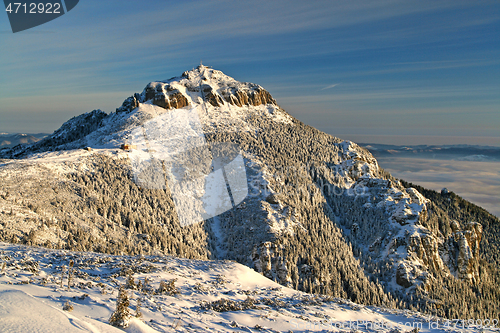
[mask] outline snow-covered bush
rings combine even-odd
[[[180,293],[178,289],[175,285],[176,280],[178,279],[173,279],[165,281],[161,281],[159,287],[156,292],[158,294],[166,294],[172,296]]]
[[[223,298],[219,300],[211,302],[205,302],[201,304],[201,308],[207,310],[213,310],[218,312],[237,311],[252,309],[256,308],[256,300],[250,297],[246,297],[248,298],[244,301],[235,301],[228,299]]]
[[[63,307],[63,310],[66,311],[70,312],[74,310],[72,309],[74,309],[72,304],[68,301],[66,301]]]

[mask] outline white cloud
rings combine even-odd
[[[321,90],[325,90],[330,89],[339,85],[340,84],[331,84],[333,85],[329,85],[321,89]]]

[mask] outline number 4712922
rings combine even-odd
[[[10,14],[14,13],[15,14],[21,13],[28,14],[61,14],[61,4],[56,2],[57,3],[9,3],[6,8],[6,11]]]

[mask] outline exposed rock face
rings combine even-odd
[[[368,252],[376,256],[380,255],[395,261],[396,283],[406,288],[425,283],[429,277],[438,272],[443,272],[475,284],[479,282],[478,262],[482,230],[481,224],[472,221],[462,228],[458,222],[454,221],[448,222],[452,233],[443,235],[437,228],[431,228],[427,223],[433,211],[433,205],[414,188],[398,189],[397,184],[393,184],[388,180],[375,182],[371,179],[358,178],[358,183],[364,185],[364,193],[376,199],[377,193],[384,192],[384,187],[388,188],[383,201],[377,202],[377,207],[385,207],[388,214],[390,223],[386,233],[375,235],[376,231],[371,233],[361,224],[357,223],[356,226],[347,224],[346,227],[351,228],[352,235],[358,239],[365,237]]]
[[[189,105],[188,99],[177,89],[168,84],[157,82],[151,82],[145,89],[145,101],[152,100],[152,103],[165,109],[176,109],[184,107]]]
[[[214,70],[206,71],[206,67],[200,66],[194,71],[186,72],[182,74],[181,80],[176,83],[185,86],[187,92],[201,93],[202,99],[215,107],[219,107],[227,103],[237,106],[254,106],[270,104],[277,105],[272,95],[259,85],[251,83],[243,83],[230,79],[221,72]],[[168,81],[162,82],[151,82],[144,90],[142,94],[137,94],[125,100],[122,106],[116,112],[129,112],[136,108],[140,103],[152,101],[152,104],[159,106],[166,109],[172,109],[181,108],[189,105],[189,98],[179,90],[179,86],[176,86]],[[220,85],[212,85],[217,81]],[[199,74],[201,77],[194,77]],[[196,80],[200,80],[198,84]]]
[[[280,196],[277,194],[270,194],[270,195],[266,197],[266,201],[272,204],[279,204],[280,200]]]
[[[291,280],[286,263],[283,257],[280,255],[281,249],[271,242],[264,242],[255,246],[254,245],[251,258],[254,265],[254,269],[268,278],[276,281],[284,285],[291,285]]]
[[[247,88],[231,88],[233,87],[226,88],[220,91],[223,98],[230,104],[238,106],[251,105],[255,106],[260,105],[271,104],[276,105],[276,101],[272,98],[271,94],[261,87],[253,84],[249,84]]]
[[[479,257],[480,245],[480,241],[481,243],[483,229],[481,224],[477,222],[470,222],[466,225],[464,233],[469,245],[471,248],[474,256],[477,258]]]
[[[407,256],[397,267],[396,272],[396,283],[406,288],[426,282],[429,275],[426,271],[430,269],[434,271],[441,271],[445,269],[445,265],[441,257],[443,248],[443,240],[430,233],[415,233],[413,234],[408,233],[403,237],[394,238],[388,250],[394,249],[394,251],[401,247],[406,248]]]
[[[476,222],[470,222],[465,226],[463,231],[459,230],[455,231],[448,241],[448,247],[450,254],[450,268],[455,270],[457,277],[473,283],[479,282],[478,262],[479,256],[479,246],[482,236],[482,225]]]
[[[425,267],[409,260],[405,260],[399,264],[396,270],[396,283],[406,288],[409,288],[415,285],[420,285],[426,282],[429,277],[429,273],[425,269]]]
[[[420,259],[423,263],[425,265],[437,271],[443,269],[444,265],[439,252],[439,247],[442,246],[442,240],[440,240],[432,234],[426,234],[422,235],[413,235],[409,238],[409,242],[408,251],[410,255],[414,257],[414,259]]]
[[[220,95],[210,86],[204,83],[201,87],[201,92],[202,90],[204,100],[208,102],[212,105],[218,107],[216,106],[221,106],[225,103],[224,102]]]
[[[398,239],[398,242],[394,241],[390,248],[396,248],[400,246],[406,246],[408,255],[404,263],[398,266],[396,272],[396,282],[400,285],[406,288],[410,287],[415,284],[426,281],[426,277],[425,268],[429,268],[434,271],[447,271],[459,278],[475,284],[479,282],[478,262],[479,256],[480,245],[482,234],[482,225],[476,222],[469,222],[462,231],[457,221],[452,221],[450,225],[453,232],[450,236],[446,238],[441,235],[437,235],[430,233],[406,235],[406,239]],[[425,274],[419,276],[419,271]]]
[[[144,102],[142,96],[136,93],[132,96],[126,99],[120,107],[116,109],[117,114],[118,113],[123,112],[130,112],[136,108],[138,107],[140,102]]]
[[[271,94],[261,87],[261,86],[253,84],[247,84],[247,86],[221,88],[217,91],[207,84],[201,84],[201,91],[203,92],[204,100],[215,106],[222,106],[226,102],[232,105],[239,106],[254,106],[270,104],[277,105],[275,100],[272,98]],[[198,91],[200,88],[191,87],[189,91]]]
[[[400,264],[397,269],[396,272],[396,283],[406,288],[409,288],[413,283],[411,278],[410,277],[410,273],[406,266],[404,264]]]

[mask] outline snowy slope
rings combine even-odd
[[[132,277],[136,285],[127,289],[130,300],[130,310],[134,314],[138,298],[141,302],[142,321],[133,318],[126,332],[277,332],[346,331],[354,329],[365,332],[403,332],[419,327],[421,332],[435,332],[448,331],[456,324],[436,318],[426,317],[413,312],[361,306],[348,301],[318,295],[314,296],[283,287],[242,265],[227,261],[196,261],[163,256],[119,256],[51,250],[0,243],[0,332],[120,332],[108,324],[108,320],[115,309],[118,288]],[[179,292],[170,294],[158,292],[160,282],[176,279],[175,285]],[[74,261],[72,286],[68,288],[67,272],[70,260]],[[240,306],[246,301],[250,306],[246,309],[225,311],[224,304],[227,308]],[[493,330],[470,326],[466,331],[475,332]],[[73,311],[62,311],[67,302],[73,307]],[[140,281],[143,287],[136,287]]]

